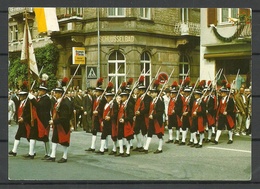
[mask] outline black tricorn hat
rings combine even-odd
[[[101,91],[105,91],[104,90],[103,88],[102,90],[103,78],[99,78],[97,81],[96,87],[95,90]]]
[[[159,80],[155,80],[153,86],[153,88],[148,91],[155,92],[159,92],[159,88],[158,90],[159,84]]]

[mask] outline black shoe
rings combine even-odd
[[[169,140],[164,143],[169,143],[167,144],[172,143],[173,143],[173,140]]]
[[[205,142],[208,143],[212,141],[210,139],[206,139]]]
[[[228,144],[232,144],[233,142],[234,141],[230,140],[226,143]]]
[[[90,152],[95,152],[95,149],[90,148],[88,149],[84,150]]]
[[[186,145],[190,146],[194,143],[189,141],[190,142]]]
[[[24,158],[29,159],[34,159],[34,155],[29,155],[29,154],[25,156],[24,157]]]
[[[136,147],[136,148],[131,151],[139,151],[143,148],[141,147]]]
[[[186,143],[184,142],[179,143],[180,147],[182,145],[186,145]]]
[[[107,155],[116,155],[117,153],[118,152],[112,151]]]
[[[51,162],[55,162],[55,158],[50,157],[46,159],[46,161]]]
[[[197,145],[196,148],[202,148],[202,145]]]
[[[190,147],[195,147],[199,144],[197,143],[195,144],[194,142],[191,146],[190,144]]]
[[[104,152],[103,152],[99,150],[100,151],[95,151],[96,154],[104,155]]]
[[[104,152],[108,152],[108,149],[104,149]]]
[[[143,149],[138,152],[145,152],[143,153],[148,154],[148,150]]]
[[[13,152],[14,151],[11,151],[7,154],[10,156],[16,156],[18,154]]]
[[[121,156],[122,157],[129,157],[131,155],[126,153]]]
[[[162,153],[164,151],[160,150],[157,149],[154,153],[155,154]]]
[[[218,141],[214,140],[215,141],[210,141],[216,145],[218,144]]]
[[[175,140],[174,143],[175,144],[179,144],[179,140]]]
[[[40,160],[45,160],[51,156],[46,155]]]
[[[114,157],[119,157],[124,155],[124,153],[119,153],[114,155],[116,156]]]
[[[66,163],[67,161],[67,159],[62,158],[57,162],[60,163]]]

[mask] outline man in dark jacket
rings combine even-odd
[[[43,159],[43,160],[49,157],[50,153],[49,134],[50,129],[49,122],[50,118],[51,120],[51,101],[48,95],[47,94],[47,87],[43,85],[40,85],[38,91],[39,98],[37,100],[36,97],[31,94],[29,94],[29,98],[33,105],[36,109],[37,115],[38,138],[39,141],[43,141],[45,146],[45,155]],[[29,150],[29,154],[32,154],[34,150],[34,145],[31,146],[32,149]],[[36,141],[32,142],[35,144]]]
[[[49,121],[49,124],[53,125],[52,147],[52,151],[50,157],[45,160],[53,162],[55,161],[56,154],[56,150],[59,143],[63,146],[63,157],[57,162],[59,163],[63,163],[67,162],[67,158],[68,148],[70,144],[70,117],[71,113],[70,104],[67,98],[62,98],[63,90],[60,86],[60,88],[55,88],[54,90],[54,94],[57,101],[54,106],[53,111],[53,116],[52,120]]]

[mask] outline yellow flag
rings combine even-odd
[[[38,27],[38,31],[39,33],[44,32],[55,31],[59,31],[58,18],[57,20],[56,12],[56,8],[34,8],[35,16],[36,14],[36,19]]]

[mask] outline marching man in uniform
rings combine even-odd
[[[206,105],[206,122],[208,129],[208,137],[206,141],[206,143],[210,142],[211,140],[213,128],[215,128],[215,103],[216,105],[214,97],[211,95],[213,90],[214,89],[210,86],[211,84],[209,80],[208,85],[208,87],[204,88],[204,90],[206,94],[203,100],[205,100],[204,101]]]
[[[92,121],[92,136],[91,147],[84,151],[95,152],[95,146],[96,142],[97,132],[102,132],[101,122],[102,122],[103,113],[104,107],[107,102],[104,96],[102,96],[104,89],[102,89],[103,78],[99,78],[97,82],[97,85],[95,89],[95,93],[96,97],[94,100],[93,104]]]
[[[18,107],[17,115],[18,117],[18,129],[16,133],[14,143],[13,148],[8,154],[11,156],[16,156],[17,154],[17,149],[21,138],[27,138],[28,142],[29,141],[31,122],[31,115],[29,101],[27,100],[28,92],[27,85],[28,85],[26,81],[24,81],[20,91],[18,94],[19,99],[20,103]]]
[[[146,116],[147,114],[148,116],[150,103],[152,99],[149,95],[145,94],[146,88],[147,87],[143,84],[144,82],[144,76],[141,76],[139,80],[138,87],[138,96],[135,105],[134,109],[135,113],[134,120],[134,132],[136,137],[137,143],[137,147],[132,151],[138,151],[142,150],[145,143],[144,140],[147,135],[147,131],[148,125],[146,120]]]
[[[49,157],[50,155],[49,133],[50,130],[49,121],[51,118],[51,101],[48,95],[47,96],[47,91],[46,82],[48,78],[48,74],[42,74],[42,82],[38,89],[39,98],[36,100],[35,96],[29,93],[29,95],[28,96],[33,105],[36,109],[37,115],[38,137],[37,141],[38,140],[43,141],[45,146],[45,155],[43,159],[43,160]],[[34,149],[34,145],[32,145],[31,147],[30,145],[30,150],[29,154],[33,154]],[[34,143],[36,142],[35,140]]]
[[[101,127],[102,125],[101,143],[100,150],[95,152],[98,154],[104,155],[105,146],[106,140],[109,134],[110,135],[111,135],[112,127],[112,120],[115,118],[111,116],[111,114],[113,106],[113,102],[112,100],[115,94],[112,91],[113,87],[113,83],[109,82],[107,88],[105,95],[107,102],[104,107],[102,118]]]
[[[134,105],[129,99],[129,95],[130,95],[126,90],[121,87],[122,91],[120,94],[122,102],[118,111],[118,139],[119,149],[119,153],[114,156],[129,157],[130,155],[130,140],[133,139],[133,133],[134,135],[133,126],[134,109]],[[126,145],[126,152],[124,155],[123,144],[123,138],[125,138],[127,140]]]
[[[229,84],[226,87],[226,81],[222,81],[223,87],[220,89],[221,95],[222,98],[220,100],[218,109],[217,114],[218,125],[215,139],[213,142],[214,144],[218,144],[219,139],[221,135],[222,130],[226,129],[225,128],[226,125],[227,127],[229,138],[227,144],[232,144],[233,142],[233,133],[232,129],[233,129],[235,124],[233,119],[232,118],[232,114],[234,111],[234,100],[230,98],[230,93],[231,93]]]
[[[192,119],[192,123],[190,131],[193,142],[193,143],[191,146],[191,147],[202,148],[202,144],[204,137],[204,119],[206,111],[205,103],[202,98],[201,100],[202,93],[200,89],[196,89],[194,92],[194,95],[195,99],[193,103],[191,113]],[[199,143],[198,143],[196,135],[197,131],[199,131],[200,137]]]
[[[59,163],[63,163],[67,162],[67,158],[68,148],[70,144],[70,118],[71,114],[70,103],[68,99],[69,98],[62,98],[62,96],[64,92],[63,88],[59,87],[58,87],[54,89],[54,95],[57,101],[54,106],[52,116],[54,117],[49,122],[50,125],[53,125],[52,147],[52,151],[50,157],[45,160],[49,161],[54,162],[56,157],[56,152],[58,144],[61,144],[63,148],[63,157],[57,162]]]
[[[177,90],[178,84],[175,80],[172,85],[171,94],[171,96],[167,112],[168,114],[168,125],[169,137],[168,141],[165,142],[168,143],[173,143],[173,130],[172,128],[176,127],[176,139],[174,143],[176,144],[179,143],[180,128],[182,124],[180,118],[182,114],[182,110],[183,106],[182,99],[180,95],[177,98],[178,88]]]
[[[160,91],[158,90],[159,82],[157,79],[154,83],[153,87],[154,88],[150,90],[151,94],[151,97],[154,99],[150,102],[149,117],[149,122],[148,135],[144,149],[142,151],[147,154],[152,137],[153,134],[156,134],[159,140],[159,144],[158,149],[154,152],[155,154],[162,153],[163,139],[164,134],[163,115],[165,107],[164,108],[164,103],[158,96]]]

